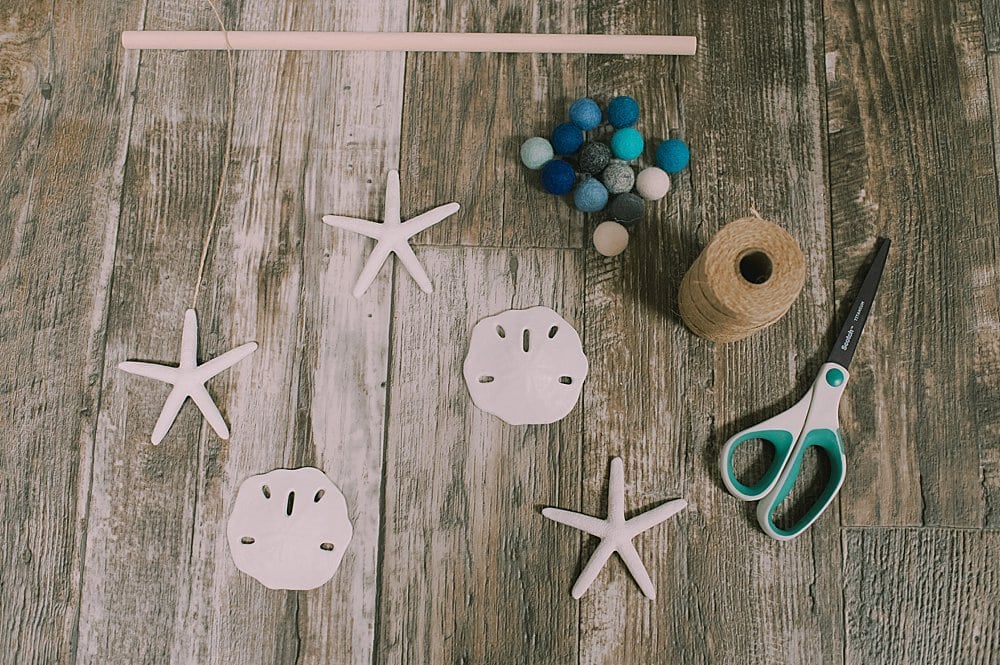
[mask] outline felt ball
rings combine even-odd
[[[643,199],[637,195],[629,192],[617,195],[612,200],[608,208],[607,216],[623,225],[627,227],[635,225],[643,219],[645,205]]]
[[[574,192],[574,204],[576,208],[584,212],[593,213],[604,209],[607,204],[609,196],[608,191],[600,181],[594,178],[588,177],[583,180],[576,188]]]
[[[618,194],[631,191],[635,182],[635,174],[632,168],[627,162],[620,160],[611,160],[600,176],[602,181],[610,194]]]
[[[690,152],[688,146],[679,139],[673,138],[663,142],[658,146],[656,151],[655,160],[658,166],[669,174],[674,174],[682,170],[688,165],[690,158]]]
[[[629,96],[619,96],[610,101],[607,108],[607,113],[608,121],[616,128],[621,128],[630,127],[638,120],[639,114],[639,106],[635,99]]]
[[[526,140],[522,145],[520,151],[520,157],[523,164],[528,168],[534,170],[540,169],[544,164],[553,158],[554,154],[553,148],[549,141],[542,137],[533,137]]]
[[[611,149],[604,143],[596,141],[587,141],[581,147],[577,159],[578,168],[582,172],[590,174],[596,174],[601,172],[608,165],[611,155]]]
[[[570,121],[577,127],[583,131],[589,131],[598,127],[602,118],[602,113],[600,107],[593,99],[587,98],[581,98],[574,101],[569,110]]]
[[[629,237],[627,229],[619,223],[612,221],[607,221],[598,225],[595,230],[593,237],[593,242],[596,249],[600,254],[609,257],[615,256],[623,252],[628,245]]]
[[[572,166],[566,161],[559,159],[553,159],[546,163],[541,170],[541,183],[546,192],[559,196],[566,194],[572,189],[576,181],[576,174]]]
[[[584,136],[582,131],[578,127],[571,123],[562,123],[555,128],[552,133],[551,142],[555,153],[559,155],[569,155],[575,153],[580,147],[584,140]]]
[[[663,170],[657,167],[649,167],[642,170],[636,178],[635,185],[638,194],[643,198],[649,201],[656,201],[662,199],[669,191],[671,187],[671,181],[669,175]]]
[[[611,139],[611,149],[613,154],[619,159],[626,160],[633,160],[637,158],[641,155],[644,148],[644,141],[642,135],[633,128],[629,127],[616,130]]]

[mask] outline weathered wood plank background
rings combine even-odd
[[[167,387],[116,371],[121,359],[175,360],[184,308],[190,304],[224,155],[227,68],[225,53],[123,52],[117,42],[122,29],[215,29],[209,4],[171,0],[97,0],[86,4],[7,0],[0,7],[0,630],[3,662],[175,663],[993,663],[1000,657],[1000,6],[995,0],[793,0],[728,3],[717,0],[339,0],[335,2],[222,2],[225,22],[238,29],[467,30],[696,34],[701,51],[685,59],[605,56],[276,53],[236,53],[236,110],[228,177],[198,303],[203,358],[255,339],[260,350],[209,384],[232,429],[232,440],[220,441],[189,404],[158,448],[147,442]],[[761,534],[750,510],[724,493],[714,465],[719,445],[730,434],[799,397],[822,362],[842,311],[879,235],[895,240],[876,311],[859,351],[841,413],[850,462],[838,505],[801,539],[780,545]],[[593,219],[542,193],[517,160],[517,145],[557,123],[574,97],[637,96],[649,144],[675,133],[689,141],[695,158],[667,199],[653,206],[628,253],[609,260],[589,249]],[[334,581],[313,592],[271,592],[235,569],[223,534],[236,489],[246,477],[279,466],[323,467],[347,496],[356,535]],[[683,273],[718,227],[753,208],[784,225],[802,244],[809,267],[805,292],[782,322],[748,340],[718,348],[688,334],[677,317],[676,290]],[[558,425],[513,428],[472,406],[460,370],[473,323],[504,308],[550,305],[580,329],[592,366],[580,405]],[[636,541],[659,592],[656,603],[645,600],[615,558],[579,603],[568,590],[596,542],[541,518],[544,504],[601,513],[610,456],[623,456],[630,510],[685,496],[691,507]],[[415,239],[437,291],[429,297],[390,262],[362,300],[349,293],[372,242],[320,224],[324,212],[379,218],[386,170],[401,168],[404,217],[453,199],[463,211]]]

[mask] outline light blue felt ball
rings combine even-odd
[[[554,154],[553,148],[549,141],[542,137],[531,137],[522,144],[520,151],[520,157],[523,164],[528,168],[534,170],[540,169],[544,164],[553,158]]]
[[[555,128],[552,133],[551,141],[555,154],[560,155],[570,155],[575,153],[580,147],[584,140],[583,132],[575,125],[571,123],[562,123]]]
[[[687,166],[690,160],[690,152],[688,146],[679,139],[673,138],[661,143],[656,150],[655,160],[658,166],[669,174],[674,174],[679,172]]]
[[[546,163],[541,170],[541,183],[543,188],[550,193],[559,196],[566,194],[572,189],[576,181],[576,174],[572,166],[566,161],[559,159],[553,159]]]
[[[590,131],[598,127],[602,118],[602,113],[600,107],[593,99],[584,97],[574,101],[569,110],[569,116],[572,123],[583,131]]]
[[[633,160],[637,158],[641,155],[644,148],[644,140],[641,134],[633,128],[629,127],[617,130],[613,135],[611,141],[611,149],[616,158],[627,161]]]
[[[579,184],[574,192],[574,204],[576,208],[584,212],[593,213],[604,209],[608,201],[609,193],[603,184],[595,178],[589,177],[584,180]]]
[[[608,121],[616,128],[630,127],[637,122],[639,115],[639,106],[635,99],[629,96],[619,96],[610,101],[607,108],[607,113]]]

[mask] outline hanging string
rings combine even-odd
[[[191,308],[195,309],[197,302],[208,254],[221,206],[223,191],[227,178],[231,152],[232,137],[234,124],[235,87],[234,62],[233,51],[226,26],[222,16],[217,6],[213,0],[206,0],[214,13],[224,37],[227,59],[228,91],[226,131],[223,161],[213,209],[203,245],[192,299]]]

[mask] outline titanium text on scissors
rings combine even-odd
[[[828,507],[844,482],[846,462],[838,417],[839,403],[849,377],[847,369],[856,349],[884,268],[890,243],[889,239],[882,239],[872,263],[832,350],[808,393],[791,408],[757,425],[742,431],[727,441],[721,450],[720,465],[723,480],[729,492],[743,501],[758,500],[757,517],[762,529],[771,537],[780,540],[789,540],[803,533]],[[805,451],[813,446],[829,458],[830,476],[821,494],[795,524],[788,528],[780,528],[774,521],[775,510],[788,496],[797,480]],[[766,472],[755,484],[745,485],[736,478],[733,463],[735,451],[741,444],[757,439],[769,442],[774,447],[774,458]]]

